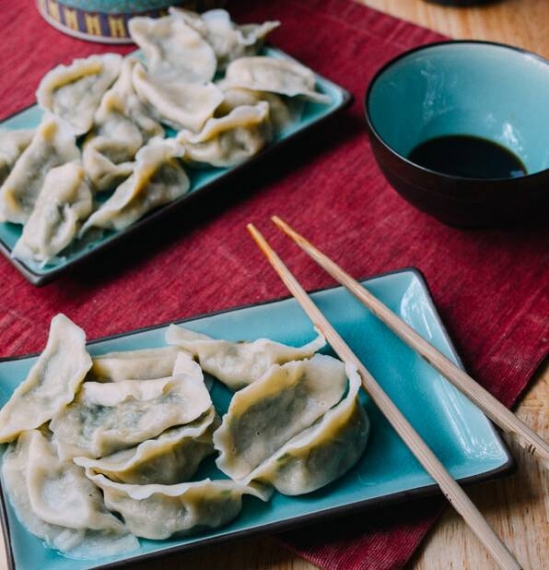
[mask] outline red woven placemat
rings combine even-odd
[[[547,353],[549,330],[549,230],[543,229],[463,231],[445,226],[412,208],[390,189],[375,165],[364,131],[361,100],[370,77],[385,61],[408,48],[440,39],[438,35],[344,0],[281,0],[277,2],[233,2],[230,6],[239,21],[281,20],[283,25],[273,36],[273,42],[319,72],[350,90],[356,98],[352,108],[225,186],[223,191],[209,196],[178,217],[151,229],[149,233],[40,290],[29,284],[4,259],[0,259],[0,356],[8,356],[39,350],[44,344],[50,319],[60,310],[76,321],[93,338],[211,311],[287,295],[245,232],[244,225],[251,220],[261,228],[308,289],[330,285],[330,278],[267,223],[270,215],[279,213],[354,275],[363,276],[407,266],[417,266],[426,275],[439,310],[467,366],[484,386],[509,406],[513,404]],[[401,510],[354,518],[353,524],[310,529],[283,535],[284,543],[322,567],[333,569],[394,569],[403,567],[436,517],[442,503],[437,499],[424,502],[405,516]],[[87,43],[64,36],[42,21],[30,0],[7,3],[0,12],[2,58],[0,62],[0,115],[4,117],[33,102],[35,89],[42,74],[55,64],[93,53],[113,51],[111,47]],[[123,54],[130,48],[114,48]]]

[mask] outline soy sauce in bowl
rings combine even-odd
[[[513,153],[502,145],[484,138],[470,135],[446,135],[433,138],[417,145],[408,155],[408,159],[418,165],[431,170],[453,176],[481,179],[496,179],[515,178],[524,176],[528,173],[521,160]]]

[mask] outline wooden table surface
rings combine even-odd
[[[454,38],[471,38],[498,41],[529,49],[549,58],[549,0],[504,0],[479,8],[450,8],[429,3],[424,0],[359,0],[364,4],[435,30]],[[470,490],[470,496],[527,570],[549,569],[549,473],[541,469],[540,465],[511,443],[511,449],[518,461],[518,472],[504,480],[485,484]],[[314,566],[286,551],[267,536],[157,561],[132,565],[131,570],[170,570],[174,569],[215,570],[313,570]],[[454,512],[449,507],[445,514],[425,541],[411,565],[414,570],[433,570],[452,569],[491,570],[497,568],[478,541]],[[533,381],[530,391],[523,399],[517,414],[543,436],[549,440],[549,366],[546,365]],[[8,568],[3,556],[0,560],[0,568]],[[4,551],[0,543],[0,555]]]

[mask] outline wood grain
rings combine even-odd
[[[364,4],[390,14],[437,31],[455,39],[478,39],[502,42],[534,51],[549,58],[549,6],[547,0],[502,0],[483,6],[471,8],[453,8],[435,4],[422,0],[359,0]]]
[[[518,469],[514,476],[500,481],[482,485],[471,490],[470,496],[508,546],[528,570],[545,570],[549,563],[549,473],[536,461],[515,443],[509,441],[510,448],[517,461]],[[438,568],[495,570],[496,566],[488,558],[484,550],[466,526],[449,509],[424,544],[412,566],[417,570],[433,570]],[[546,439],[549,435],[549,374],[546,369],[544,374],[534,381],[532,389],[526,397],[516,413]]]
[[[359,0],[364,4],[401,18],[414,22],[454,38],[471,38],[502,42],[531,50],[549,58],[549,0],[505,0],[480,8],[448,8],[429,3],[423,0]],[[489,483],[471,490],[470,496],[525,567],[530,570],[540,570],[549,568],[549,474],[519,448],[511,444],[512,450],[518,461],[518,471],[514,476],[501,481]],[[132,570],[173,570],[183,568],[195,570],[312,570],[314,566],[284,550],[271,538],[259,538],[198,552],[130,566]],[[426,540],[411,567],[415,570],[491,570],[495,569],[485,550],[458,516],[449,510]],[[518,415],[545,438],[549,438],[549,367],[546,367],[532,383],[532,388],[518,409]],[[7,569],[3,546],[0,538],[0,569]]]

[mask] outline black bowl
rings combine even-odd
[[[450,225],[466,227],[513,225],[527,223],[537,219],[548,219],[549,209],[549,62],[534,54],[501,44],[472,41],[452,41],[426,45],[402,54],[385,65],[372,79],[365,97],[365,110],[367,129],[374,155],[383,174],[398,193],[417,208]],[[450,174],[420,165],[410,160],[409,155],[419,145],[435,138],[455,135],[467,135],[495,143],[515,155],[527,170],[525,176],[489,178]]]

